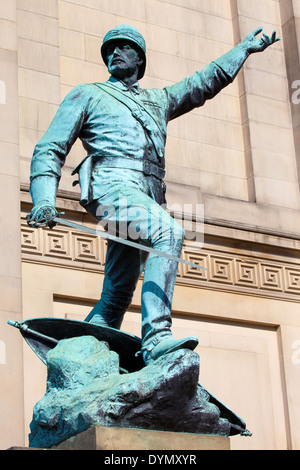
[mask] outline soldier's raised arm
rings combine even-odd
[[[178,83],[164,88],[166,94],[169,107],[167,112],[169,121],[195,108],[203,105],[205,101],[211,99],[234,80],[250,54],[264,51],[268,47],[280,40],[274,31],[270,37],[265,34],[258,38],[258,36],[264,28],[260,27],[251,33],[238,45],[226,53],[203,68],[203,69],[184,79]]]

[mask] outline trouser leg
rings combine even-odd
[[[142,252],[134,248],[109,240],[108,239],[105,267],[105,273],[102,291],[100,299],[88,316],[85,321],[93,321],[104,326],[108,326],[113,328],[120,329],[124,315],[131,303],[138,279],[143,269],[148,253]]]
[[[180,257],[184,237],[184,232],[182,228],[167,212],[141,191],[127,190],[121,187],[115,197],[113,190],[107,195],[105,202],[109,201],[117,210],[111,212],[119,224],[127,219],[128,234],[134,235],[134,228],[138,228],[139,238],[141,242],[156,249],[177,257]],[[148,259],[145,266],[141,303],[142,307],[142,340],[144,349],[151,349],[155,343],[159,342],[161,338],[171,335],[171,309],[173,293],[177,273],[178,263],[157,255],[151,254]],[[118,243],[109,243],[103,290],[100,300],[87,319],[93,314],[99,313],[106,324],[110,326],[119,327],[124,314],[129,305],[146,257],[141,257],[140,251],[133,249],[128,250]],[[115,204],[119,201],[120,193],[126,197],[126,211]],[[90,209],[91,213],[96,213],[96,203]]]
[[[142,331],[143,349],[150,349],[158,343],[161,339],[171,335],[171,326],[172,324],[171,311],[174,289],[178,267],[178,262],[155,255],[150,255],[147,261],[145,269],[142,290]],[[180,258],[182,240],[175,241],[171,251],[169,247],[168,253]],[[158,249],[157,244],[155,244],[155,248]]]

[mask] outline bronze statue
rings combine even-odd
[[[49,128],[35,148],[31,165],[31,183],[30,190],[34,206],[28,217],[28,223],[34,226],[45,224],[51,225],[51,221],[56,215],[55,200],[62,167],[66,157],[77,138],[81,140],[87,155],[73,173],[78,173],[81,190],[81,204],[97,219],[106,223],[109,229],[114,225],[119,235],[137,239],[140,243],[180,258],[184,237],[184,230],[163,208],[165,201],[164,169],[165,165],[165,146],[168,122],[202,105],[232,82],[250,54],[263,51],[278,40],[275,31],[270,38],[264,34],[260,37],[261,27],[248,35],[243,42],[212,63],[176,84],[160,89],[141,89],[138,82],[144,75],[146,66],[146,48],[144,39],[136,29],[127,25],[122,25],[106,33],[101,49],[102,56],[111,76],[107,82],[84,84],[75,87],[64,99]],[[140,275],[144,268],[142,295],[142,353],[146,365],[166,353],[183,348],[194,349],[198,343],[197,337],[190,337],[179,340],[174,339],[171,332],[171,307],[178,262],[152,254],[148,255],[139,250],[109,240],[106,260],[104,284],[101,298],[88,316],[86,321],[119,329],[124,315],[129,306]]]

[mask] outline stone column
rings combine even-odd
[[[5,1],[1,0],[0,5],[0,131],[1,166],[0,175],[1,189],[0,208],[1,220],[0,243],[0,381],[1,392],[0,413],[0,447],[4,449],[14,445],[22,445],[24,441],[23,394],[23,375],[22,338],[15,330],[6,324],[8,319],[20,321],[22,316],[21,271],[20,214],[20,204],[19,200],[20,182],[18,132],[18,93],[16,0]]]

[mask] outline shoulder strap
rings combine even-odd
[[[159,157],[161,158],[164,156],[164,152],[165,142],[164,135],[158,124],[156,120],[148,110],[138,101],[112,86],[106,83],[95,83],[95,85],[113,97],[118,101],[125,105],[131,112],[132,116],[140,123],[149,136]]]

